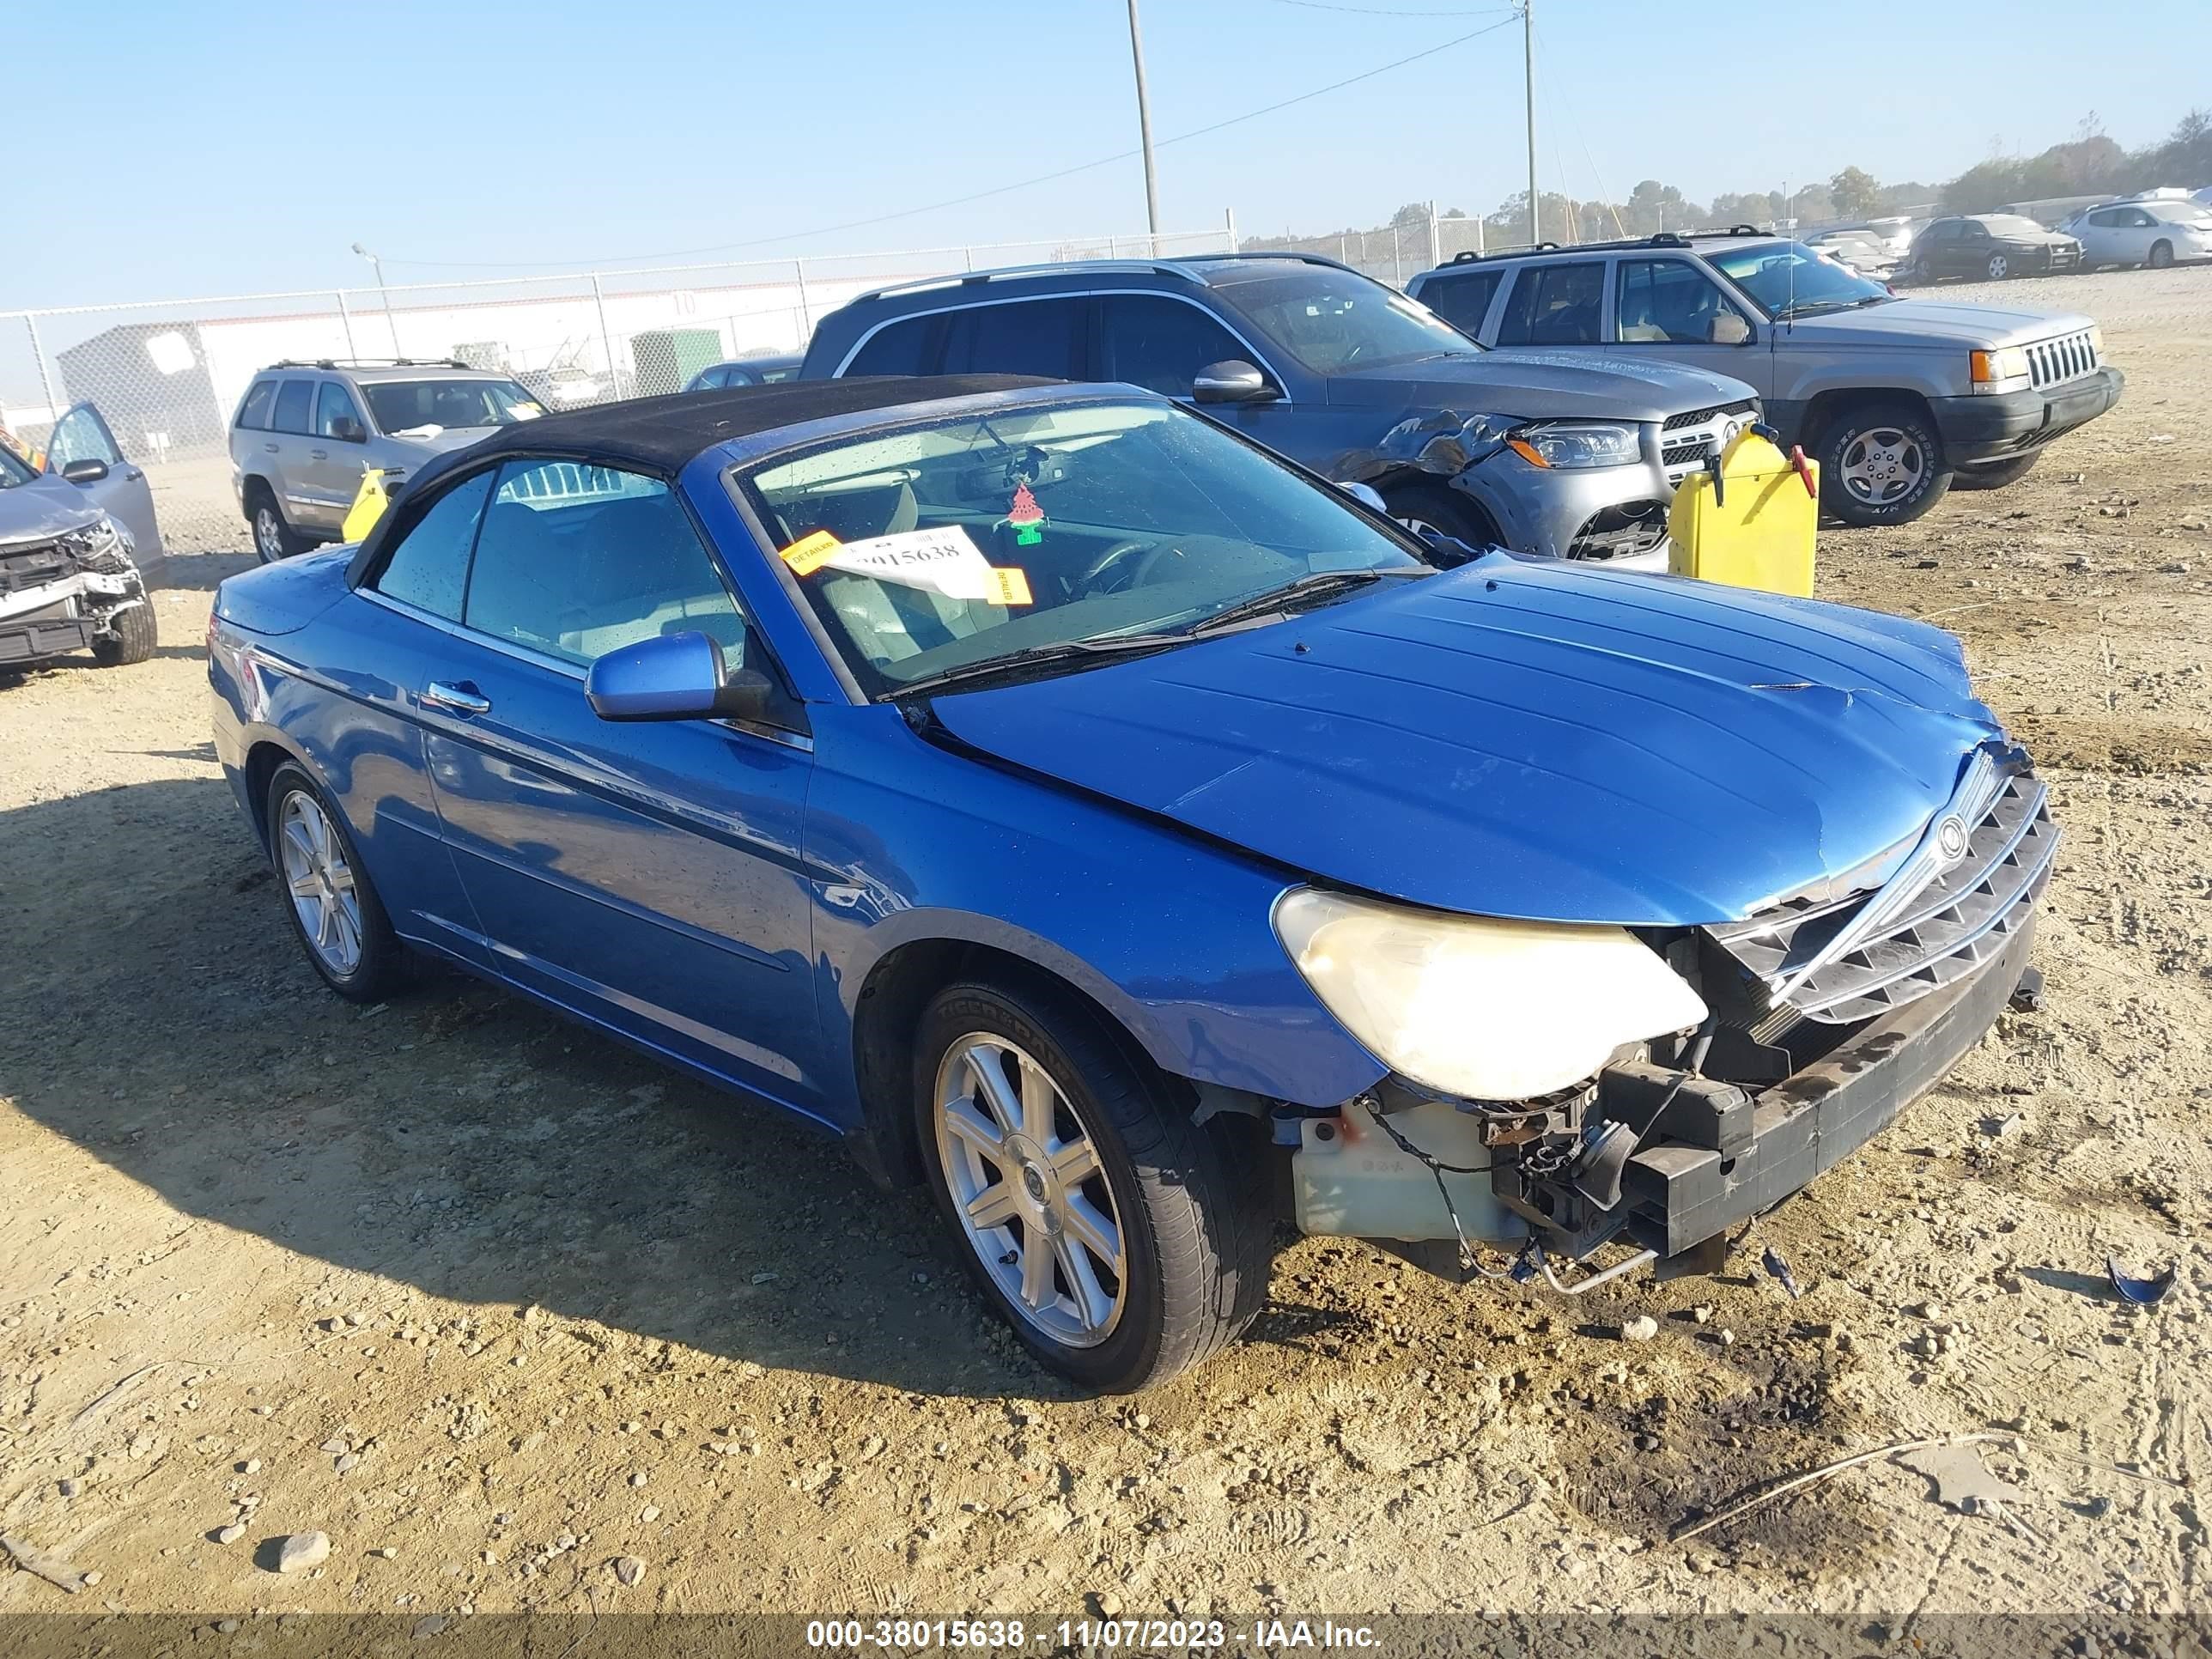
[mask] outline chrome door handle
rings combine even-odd
[[[310,451],[311,458],[320,460],[327,459],[327,451],[319,448]]]
[[[452,683],[433,682],[426,687],[420,699],[424,705],[468,715],[482,714],[491,710],[492,702],[467,682]]]
[[[264,442],[264,451],[272,453],[279,453],[279,446],[273,441]]]

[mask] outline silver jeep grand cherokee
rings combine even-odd
[[[255,377],[242,398],[230,432],[234,489],[252,531],[256,554],[266,563],[337,539],[367,469],[380,469],[391,486],[434,456],[476,442],[495,428],[541,415],[544,410],[529,392],[504,374],[473,370],[455,361],[279,362]]]
[[[1846,524],[1903,524],[1928,512],[1954,483],[1996,488],[2024,475],[2050,441],[2115,405],[2124,385],[2121,372],[2103,363],[2100,333],[2090,318],[1935,299],[1903,298],[1805,245],[1741,226],[1726,234],[1674,235],[1459,260],[1414,276],[1408,292],[1455,325],[1508,352],[1566,347],[1689,365],[1741,377],[1758,390],[1770,422],[1821,464],[1823,507]]]

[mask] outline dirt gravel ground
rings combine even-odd
[[[73,1600],[27,1571],[0,1576],[0,1610],[455,1614],[517,1608],[821,1613],[1818,1612],[1864,1615],[1899,1637],[1940,1613],[1997,1608],[2061,1614],[2087,1631],[2203,1604],[2209,1567],[2201,1484],[2212,1472],[2212,271],[2177,270],[2008,286],[2002,299],[2090,310],[2130,380],[2125,403],[2004,492],[1955,492],[1923,523],[1893,533],[1823,532],[1823,594],[1931,618],[1964,635],[1984,693],[2037,752],[2067,836],[2039,942],[2047,1006],[2007,1018],[1949,1080],[1871,1147],[1760,1224],[1728,1278],[1608,1286],[1578,1304],[1513,1287],[1449,1288],[1360,1245],[1285,1238],[1267,1309],[1248,1342],[1203,1371],[1139,1401],[1078,1399],[1026,1361],[971,1292],[921,1199],[878,1197],[838,1151],[492,990],[453,978],[366,1012],[327,995],[301,958],[210,752],[201,641],[210,589],[237,556],[173,557],[160,574],[161,655],[142,667],[44,671],[0,691],[0,1530],[100,1578]],[[1878,1459],[1680,1545],[1668,1529],[1789,1474],[1894,1440],[2002,1431],[1976,1452],[2017,1494],[1961,1513],[1913,1470]],[[2108,1252],[2142,1272],[2179,1259],[2180,1286],[2154,1310],[2130,1310],[2102,1289]],[[273,1540],[315,1530],[331,1540],[319,1568],[277,1576]],[[1795,1302],[1755,1265],[1768,1244],[1803,1285]],[[1618,1328],[1647,1313],[1657,1336],[1629,1343]]]

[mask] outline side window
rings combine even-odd
[[[112,467],[120,467],[125,463],[105,426],[90,407],[81,405],[69,411],[50,433],[46,447],[48,465],[56,472],[73,462],[90,459],[102,462]]]
[[[1988,233],[1986,227],[1978,222],[1963,222],[1956,233],[1962,241],[1972,241],[1987,240]]]
[[[240,406],[235,424],[241,428],[259,430],[268,428],[277,384],[272,380],[257,380],[249,389]]]
[[[468,478],[438,498],[402,536],[376,580],[377,590],[392,598],[448,620],[460,620],[471,550],[493,479],[489,470]]]
[[[1083,380],[1082,326],[1087,301],[1079,297],[1007,302],[973,307],[953,313],[948,319],[941,374],[1006,373],[1071,380]]]
[[[687,631],[704,632],[720,642],[729,668],[743,664],[745,622],[678,500],[665,483],[635,473],[556,461],[512,461],[501,467],[471,568],[463,621],[471,629],[583,665],[610,651],[659,635]]]
[[[1424,284],[1419,298],[1423,304],[1447,321],[1470,336],[1479,335],[1501,279],[1502,272],[1492,270],[1438,277]]]
[[[1100,299],[1100,379],[1126,382],[1173,397],[1188,397],[1199,370],[1229,359],[1249,359],[1250,352],[1224,326],[1196,306],[1177,299],[1151,295],[1110,295]]]
[[[2130,210],[2128,216],[2124,222],[2129,228],[2146,228],[2153,226],[2156,222],[2148,211],[2139,209]]]
[[[275,402],[273,429],[281,432],[304,434],[308,434],[312,383],[305,380],[287,380],[283,382]]]
[[[1681,260],[1624,260],[1620,266],[1617,303],[1619,339],[1625,343],[1705,343],[1711,339],[1713,319],[1735,309],[1708,275]]]
[[[366,429],[351,395],[344,386],[336,381],[325,381],[321,384],[317,393],[314,416],[314,435],[325,437],[337,437],[334,427],[340,419],[349,419],[353,422],[357,434],[365,434]]]
[[[2093,227],[2111,228],[2118,224],[2118,215],[2110,210],[2089,213],[2086,218],[2086,222]]]
[[[714,366],[702,372],[697,380],[696,390],[721,389],[731,384],[729,369],[723,366]]]
[[[917,317],[890,324],[873,335],[842,373],[849,376],[876,375],[918,375],[929,371],[922,358],[932,327],[938,319],[933,317]]]
[[[1598,340],[1605,265],[1601,261],[1525,267],[1520,271],[1500,327],[1498,343],[1502,346],[1596,343]]]

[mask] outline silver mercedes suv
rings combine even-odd
[[[1665,362],[1739,377],[1758,391],[1770,422],[1820,463],[1823,507],[1847,525],[1903,524],[1928,512],[1954,483],[1996,488],[2025,474],[2050,442],[2114,406],[2124,386],[2121,372],[2103,362],[2100,331],[2088,316],[1900,295],[1808,246],[1748,226],[1724,233],[1650,238],[1460,259],[1413,277],[1407,291],[1431,310],[1505,356],[1582,352],[1584,361]]]
[[[256,376],[243,396],[229,431],[234,487],[259,558],[266,563],[339,538],[367,469],[380,468],[388,487],[435,455],[472,444],[494,428],[543,414],[542,405],[512,378],[448,361],[325,361],[278,362]]]

